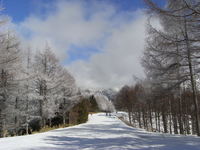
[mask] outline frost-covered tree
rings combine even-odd
[[[26,134],[28,134],[29,124],[29,122],[33,119],[35,115],[34,115],[36,107],[34,104],[35,101],[38,97],[36,91],[36,89],[34,83],[36,76],[36,75],[32,66],[33,64],[33,60],[31,50],[32,49],[28,48],[23,50],[23,53],[22,58],[23,56],[22,63],[22,72],[20,73],[21,79],[20,84],[21,92],[19,108],[18,108],[21,113],[20,116],[22,120],[23,121],[21,121],[26,128]]]
[[[46,123],[47,119],[49,119],[51,125],[51,118],[55,116],[55,113],[60,111],[59,109],[61,104],[66,107],[66,105],[68,97],[72,96],[76,94],[76,87],[74,78],[70,75],[66,69],[61,66],[59,61],[55,55],[51,50],[49,46],[46,46],[44,51],[36,53],[34,61],[34,71],[36,75],[35,79],[34,80],[36,88],[37,94],[38,92],[39,108],[39,115],[41,115],[43,127]],[[64,117],[66,112],[65,113],[64,109],[62,113]]]
[[[58,85],[57,81],[58,77],[58,73],[61,68],[59,64],[59,60],[56,58],[55,54],[53,54],[48,45],[47,45],[43,51],[36,53],[34,61],[34,71],[36,74],[35,82],[36,90],[38,94],[39,106],[39,115],[41,116],[42,120],[42,124],[44,127],[47,117],[48,119],[49,115],[52,115],[54,109],[56,97],[56,91],[59,85]]]
[[[71,74],[64,68],[59,72],[60,76],[59,78],[60,84],[58,92],[59,96],[58,100],[59,102],[59,107],[57,107],[61,110],[59,110],[63,118],[63,122],[65,125],[66,121],[66,113],[71,102],[70,98],[76,95],[77,95],[77,88],[75,82],[75,80]]]
[[[4,33],[0,36],[0,132],[0,136],[4,136],[5,133],[4,133],[7,128],[13,123],[12,120],[15,120],[15,124],[17,121],[17,116],[15,110],[16,104],[18,100],[20,92],[19,88],[18,90],[19,80],[20,78],[19,73],[21,69],[21,62],[20,55],[19,42],[16,37],[12,34],[8,32]]]
[[[51,120],[56,114],[60,113],[63,117],[64,121],[66,117],[66,112],[69,105],[73,104],[72,97],[76,97],[78,91],[73,76],[61,65],[59,60],[51,50],[51,48],[47,45],[44,49],[39,52],[36,52],[36,54],[31,54],[30,48],[26,49],[22,48],[18,39],[14,34],[8,31],[3,25],[6,21],[2,20],[4,21],[0,21],[0,81],[0,138],[8,134],[12,135],[17,134],[25,129],[27,135],[31,125],[34,119],[42,121],[40,122],[35,121],[42,126],[45,126],[47,119],[51,124]],[[60,105],[65,106],[61,109]]]
[[[150,26],[150,35],[148,38],[148,45],[145,54],[145,58],[144,60],[146,69],[151,78],[159,84],[164,84],[165,87],[176,88],[178,92],[179,106],[179,112],[180,116],[179,118],[180,126],[182,126],[182,116],[181,88],[185,82],[187,84],[189,85],[193,94],[192,98],[194,106],[194,110],[196,126],[197,135],[200,135],[199,122],[199,109],[198,105],[196,81],[199,73],[199,44],[200,36],[199,27],[200,29],[199,23],[200,13],[199,15],[200,6],[199,1],[195,0],[191,1],[187,0],[166,0],[167,4],[165,8],[161,8],[152,1],[150,0],[146,0],[150,11],[159,18],[162,26],[162,30],[158,30]],[[179,130],[183,135],[183,128]]]

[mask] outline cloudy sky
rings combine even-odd
[[[68,69],[75,78],[78,85],[83,88],[119,88],[125,84],[134,84],[133,76],[143,78],[144,76],[143,70],[140,64],[140,60],[145,44],[145,34],[146,16],[144,12],[145,6],[143,0],[3,0],[2,2],[4,9],[3,14],[8,15],[12,22],[12,26],[20,37],[24,45],[32,47],[32,51],[43,48],[47,42],[52,48],[52,49],[60,59],[62,64]]]

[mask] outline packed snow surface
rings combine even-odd
[[[194,136],[190,136],[170,135],[166,134],[152,133],[142,130],[143,129],[132,128],[126,125],[114,116],[106,116],[103,112],[98,114],[94,114],[89,116],[89,120],[87,123],[72,127],[65,128],[54,130],[44,133],[37,134],[25,136],[4,138],[0,138],[0,150],[67,150],[82,150],[80,149],[89,150],[126,150],[130,149],[143,150],[150,150],[148,149],[157,150],[195,150],[200,149],[200,138]]]

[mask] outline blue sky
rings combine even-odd
[[[54,5],[58,0],[42,0],[38,1],[34,0],[2,0],[2,4],[5,9],[4,8],[3,14],[7,15],[11,18],[13,23],[19,23],[24,21],[28,16],[32,15],[36,15],[41,16],[41,14],[44,14],[49,12],[51,10],[45,8],[45,4],[49,3],[50,4]],[[109,5],[114,5],[117,9],[117,13],[121,14],[120,13],[128,11],[132,11],[136,10],[140,8],[144,8],[145,6],[143,0],[96,0],[97,2],[106,3]],[[90,46],[85,47],[81,47],[73,45],[71,45],[68,54],[68,59],[64,62],[62,63],[70,63],[76,60],[82,59],[87,60],[92,54],[96,52],[100,52],[100,50]],[[89,4],[95,1],[93,0],[85,0],[86,5],[91,5]],[[87,53],[81,53],[79,52],[87,49]],[[71,0],[65,0],[68,1],[73,1]],[[75,51],[72,50],[75,49]]]
[[[45,11],[44,7],[43,10],[39,10],[40,8],[40,6],[39,6],[42,2],[43,4],[48,3],[52,3],[52,4],[58,1],[62,1],[60,0],[2,0],[2,4],[5,9],[4,9],[3,13],[7,15],[11,16],[14,22],[18,22],[22,21],[28,16],[31,14],[37,13],[37,11]],[[110,5],[115,5],[119,10],[120,11],[130,11],[135,10],[139,8],[144,8],[146,7],[144,1],[142,0],[86,0],[84,1],[88,4],[93,2],[94,1],[105,2],[109,4]],[[164,0],[153,0],[161,5],[165,4]],[[69,1],[71,0],[67,0],[65,1]]]
[[[146,15],[144,11],[145,6],[143,0],[2,0],[3,7],[5,8],[2,13],[9,16],[14,27],[19,36],[24,47],[29,46],[31,47],[33,51],[43,49],[45,44],[48,43],[52,48],[52,49],[60,59],[62,64],[72,73],[80,87],[103,88],[101,87],[112,88],[118,88],[122,85],[132,83],[133,76],[143,77],[144,73],[140,63],[140,60],[145,43],[145,37]],[[164,5],[164,0],[153,0],[158,2],[160,5]],[[158,24],[156,20],[154,20],[154,24]]]

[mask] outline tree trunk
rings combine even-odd
[[[169,99],[169,109],[170,107],[169,114],[169,124],[170,130],[170,134],[172,134],[172,112],[171,99]]]
[[[142,128],[141,119],[141,111],[139,109],[138,116],[139,128]]]
[[[160,112],[158,112],[158,131],[161,132],[161,128],[160,119]]]
[[[178,102],[179,106],[178,104],[179,110],[178,120],[179,126],[179,130],[180,132],[178,133],[183,134],[184,134],[183,125],[183,118],[182,113],[183,115],[182,108],[182,103],[181,92],[179,95]],[[180,89],[179,88],[179,90],[180,90]]]
[[[52,124],[52,119],[50,117],[49,121],[49,125],[51,128]]]
[[[165,133],[168,133],[167,126],[167,119],[166,115],[164,111],[162,111],[162,118],[164,130]]]
[[[158,116],[156,111],[155,110],[155,115],[156,127],[156,131],[158,131],[158,120],[157,116]]]
[[[192,133],[193,135],[197,133],[196,130],[197,129],[196,126],[196,121],[194,116],[192,115],[191,114],[192,120]]]
[[[6,123],[4,118],[3,121],[3,137],[6,137]]]
[[[143,109],[142,114],[143,126],[143,128],[147,128],[146,127],[145,114]]]
[[[65,118],[65,111],[63,114],[63,124],[66,124],[66,119],[65,121],[66,116]]]
[[[196,122],[195,120],[196,126],[196,131],[198,136],[200,136],[200,130],[199,123],[200,125],[199,115],[199,111],[198,102],[197,98],[196,85],[194,77],[192,62],[191,57],[191,53],[189,41],[187,30],[187,26],[186,19],[185,20],[185,37],[187,52],[188,61],[190,76],[191,85],[192,89],[192,97],[195,109],[194,111]]]
[[[131,117],[131,113],[128,109],[128,111],[129,123],[132,124]]]
[[[172,119],[173,117],[173,124],[174,130],[174,134],[178,134],[178,132],[177,119],[176,114],[173,114]]]
[[[150,125],[151,131],[153,131],[153,125],[152,118],[152,114],[153,114],[151,109],[151,105],[149,103],[149,113]]]
[[[0,137],[3,137],[3,121],[2,110],[0,108]]]
[[[29,133],[29,129],[28,131],[29,128],[29,125],[27,121],[26,124],[26,135],[30,134]]]
[[[179,110],[178,108],[179,112],[178,115],[178,119],[180,134],[184,134],[183,127],[183,120],[182,113],[183,115],[182,108],[182,99],[181,90],[181,86],[179,85],[177,89],[178,91],[178,106]],[[179,58],[180,56],[178,44],[176,44],[177,58],[176,57],[177,61],[177,65],[178,63],[177,70],[177,78],[179,82],[180,76],[180,62],[179,64],[180,60]]]

